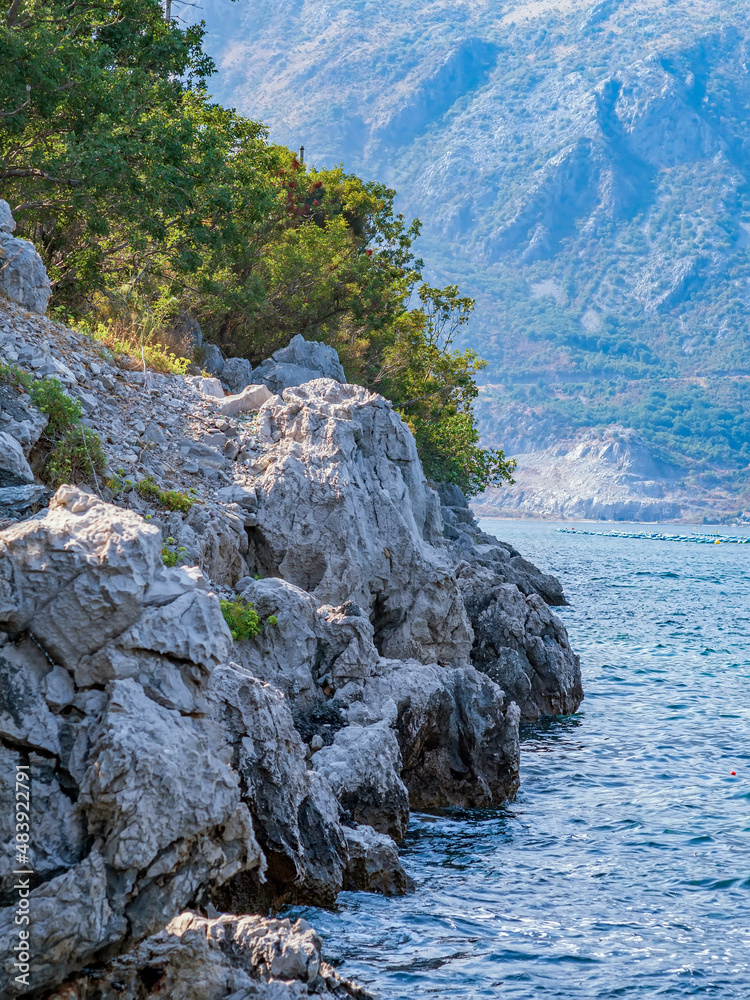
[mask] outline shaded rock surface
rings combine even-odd
[[[360,825],[355,828],[345,827],[345,833],[349,856],[344,878],[344,889],[351,891],[367,891],[389,896],[402,895],[408,892],[413,886],[399,859],[397,846],[389,836],[377,832],[367,825]]]
[[[519,706],[522,718],[537,719],[543,715],[567,714],[576,711],[583,697],[579,657],[572,650],[563,624],[546,605],[564,605],[565,599],[560,582],[525,560],[516,549],[481,530],[461,491],[451,484],[440,489],[445,536],[456,543],[458,555],[456,578],[474,633],[471,661],[476,668],[485,673],[504,690],[506,698]]]
[[[402,840],[407,831],[409,816],[409,792],[400,777],[402,766],[399,744],[395,734],[385,720],[370,726],[350,725],[336,733],[332,745],[320,749],[315,755],[313,764],[316,771],[326,777],[341,804],[346,819],[365,824],[397,840]]]

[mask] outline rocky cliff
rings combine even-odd
[[[2,965],[2,995],[56,998],[292,998],[310,994],[366,997],[321,961],[320,940],[305,923],[267,917],[288,902],[332,905],[342,887],[397,894],[411,887],[395,847],[406,831],[410,809],[492,806],[511,798],[518,785],[519,719],[575,711],[583,696],[579,662],[550,606],[565,602],[560,585],[502,542],[481,533],[458,489],[436,490],[425,480],[411,433],[386,400],[343,381],[336,357],[299,337],[240,384],[149,371],[27,308],[29,302],[0,298],[0,752],[3,756],[1,840],[18,848],[0,861],[0,934],[20,946]],[[44,380],[80,403],[84,428],[100,437],[107,465],[76,486],[45,487],[48,419],[33,387]],[[31,788],[29,820],[11,810],[19,773]],[[253,607],[253,628],[233,627]]]

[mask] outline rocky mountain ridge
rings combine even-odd
[[[745,321],[750,286],[748,173],[750,87],[745,69],[749,42],[744,5],[734,0],[599,2],[579,0],[558,4],[512,0],[501,7],[482,1],[448,5],[404,0],[385,9],[364,0],[283,6],[265,1],[243,9],[215,0],[207,6],[210,48],[220,67],[213,86],[220,99],[270,124],[272,139],[305,148],[308,160],[322,165],[337,163],[390,184],[399,192],[401,209],[425,222],[421,249],[431,281],[456,281],[478,304],[464,342],[489,360],[481,419],[484,442],[516,456],[544,451],[550,424],[574,452],[589,432],[622,426],[641,434],[645,448],[679,466],[694,492],[691,505],[672,498],[682,517],[724,517],[750,505],[750,367]],[[572,500],[584,482],[539,481],[520,482],[511,506],[532,515],[540,509],[520,498],[543,489]],[[528,427],[528,441],[510,440],[520,410]],[[630,511],[638,509],[638,491],[623,500]],[[593,508],[600,506],[596,490],[582,499]]]
[[[333,353],[296,337],[244,385],[207,377],[155,373],[46,318],[14,301],[15,287],[5,288],[0,303],[0,742],[3,802],[13,801],[15,773],[27,770],[31,787],[30,834],[19,834],[10,807],[0,817],[2,840],[21,844],[32,876],[24,898],[30,917],[19,970],[11,954],[0,969],[3,997],[32,993],[45,1000],[201,996],[202,1000],[284,999],[312,994],[366,998],[367,992],[337,975],[321,958],[320,940],[306,924],[266,916],[288,903],[332,905],[342,888],[401,894],[411,888],[395,844],[405,833],[410,808],[497,806],[513,795],[519,782],[519,720],[576,711],[582,697],[580,663],[550,606],[565,602],[559,582],[536,569],[510,546],[480,532],[460,490],[435,491],[424,478],[412,434],[385,399],[339,380]],[[100,439],[107,464],[84,483],[50,490],[41,482],[49,417],[29,388],[41,381],[79,402],[85,428]],[[18,938],[18,897],[13,855],[7,851],[0,866],[0,932]],[[244,633],[227,625],[252,605],[258,618]]]

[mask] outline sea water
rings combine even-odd
[[[509,1000],[679,997],[750,998],[750,548],[736,545],[680,546],[669,542],[556,533],[553,523],[484,520],[481,527],[515,545],[528,559],[562,579],[570,605],[557,610],[581,659],[586,698],[576,716],[527,725],[522,730],[521,790],[516,800],[503,810],[438,817],[414,815],[402,858],[417,887],[413,894],[393,900],[362,893],[342,893],[337,912],[297,909],[323,934],[325,957],[384,1000],[503,998]]]

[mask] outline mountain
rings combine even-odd
[[[401,210],[425,223],[420,248],[431,281],[456,281],[478,304],[464,340],[489,360],[478,410],[484,441],[517,455],[541,454],[550,448],[581,458],[580,442],[627,431],[652,462],[678,470],[662,483],[676,504],[670,516],[734,516],[750,503],[750,343],[746,313],[750,302],[750,38],[746,3],[735,0],[590,0],[454,3],[395,0],[386,6],[366,0],[295,1],[283,4],[262,0],[247,7],[210,0],[207,10],[208,46],[219,66],[215,96],[269,125],[272,139],[306,149],[307,160],[323,166],[343,161],[348,169],[387,182],[399,191]],[[482,499],[500,511],[524,511],[521,479],[514,488]],[[572,480],[554,490],[581,490]]]

